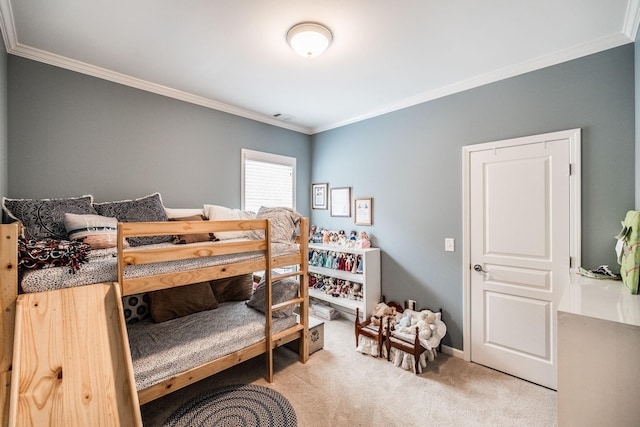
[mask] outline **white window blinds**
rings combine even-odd
[[[295,209],[295,158],[247,150],[242,150],[243,165],[242,163],[243,176],[242,209],[257,212],[261,206],[270,207],[287,207]]]

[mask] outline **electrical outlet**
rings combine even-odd
[[[455,250],[455,242],[453,238],[445,238],[445,251],[452,252],[456,251]]]

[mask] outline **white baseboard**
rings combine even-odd
[[[444,345],[442,345],[441,353],[446,354],[457,358],[464,359],[464,352],[461,350]]]

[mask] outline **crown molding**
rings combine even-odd
[[[6,51],[11,54],[84,74],[160,95],[249,119],[301,133],[310,134],[309,128],[277,120],[272,117],[190,93],[140,79],[51,53],[17,43]]]
[[[10,0],[0,0],[0,27],[2,31],[7,52],[11,54],[95,77],[149,92],[238,116],[305,134],[311,134],[310,128],[279,120],[267,115],[258,113],[201,96],[150,82],[89,64],[28,46],[20,44],[17,38]]]
[[[344,120],[315,127],[307,127],[276,119],[270,116],[262,114],[193,94],[143,80],[20,44],[17,39],[10,0],[0,0],[0,26],[2,30],[5,46],[8,53],[128,86],[241,117],[309,135],[319,133],[348,125],[474,88],[571,60],[630,43],[635,41],[640,23],[640,0],[629,0],[621,33],[568,49],[501,69],[416,95],[387,105],[375,110]]]
[[[612,36],[602,38],[593,42],[556,52],[552,54],[526,61],[485,74],[461,81],[413,96],[388,105],[377,110],[342,121],[313,128],[311,134],[315,134],[362,121],[423,103],[457,93],[537,70],[620,46],[634,41],[622,33]],[[635,4],[640,0],[632,0]]]
[[[625,19],[622,31],[631,41],[635,41],[640,23],[640,0],[629,0],[625,17]]]

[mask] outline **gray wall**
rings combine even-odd
[[[5,193],[11,197],[58,197],[92,193],[98,201],[137,197],[159,190],[168,207],[190,207],[212,202],[237,208],[240,204],[240,148],[247,148],[294,156],[298,158],[297,208],[315,224],[336,229],[362,229],[350,219],[330,218],[328,211],[309,210],[310,182],[329,182],[331,187],[352,186],[354,197],[373,197],[374,225],[366,228],[382,251],[383,293],[392,300],[416,299],[420,304],[443,308],[450,331],[443,343],[462,349],[462,314],[461,233],[462,225],[461,148],[466,145],[571,128],[583,128],[582,265],[590,269],[604,263],[616,268],[613,240],[625,211],[634,207],[634,45],[629,45],[457,94],[310,137],[13,56],[8,56],[8,187]],[[456,238],[455,253],[444,252],[444,237]],[[3,154],[0,128],[0,160]]]
[[[309,136],[113,83],[11,55],[8,60],[9,98],[9,175],[8,196],[18,198],[64,197],[92,193],[98,201],[118,200],[160,192],[167,207],[197,207],[206,203],[240,208],[240,151],[244,148],[297,157],[297,208],[304,215],[309,215],[310,143]]]
[[[463,305],[462,278],[462,146],[573,128],[582,128],[582,265],[588,269],[607,263],[617,272],[614,250],[614,238],[626,211],[634,208],[634,45],[625,46],[474,89],[313,136],[312,165],[312,182],[329,182],[330,187],[351,186],[355,197],[373,197],[373,226],[366,228],[382,251],[382,292],[388,299],[399,300],[414,299],[421,305],[443,308],[449,332],[443,343],[462,350]],[[362,229],[353,225],[353,219],[333,218],[327,211],[313,210],[311,220],[315,225],[332,229]],[[445,237],[456,238],[456,252],[444,252]]]
[[[0,49],[0,196],[8,194],[8,132],[7,125],[8,121],[7,106],[7,58],[8,56],[3,43]]]

